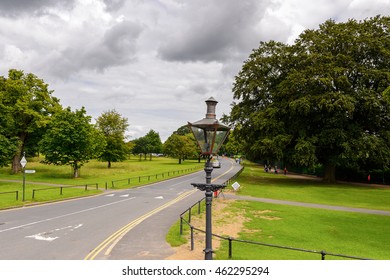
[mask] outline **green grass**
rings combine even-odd
[[[158,157],[150,161],[149,159],[140,161],[137,157],[123,162],[113,163],[111,168],[107,168],[107,162],[91,161],[85,164],[81,169],[80,178],[75,179],[71,178],[72,172],[70,166],[62,166],[46,165],[42,164],[38,158],[28,158],[26,169],[37,171],[33,174],[26,174],[26,184],[25,195],[26,201],[22,203],[22,186],[23,174],[10,174],[10,167],[0,168],[0,180],[16,180],[20,182],[0,182],[0,192],[19,191],[19,200],[15,200],[15,194],[0,194],[0,209],[9,207],[20,206],[31,203],[63,199],[82,196],[91,195],[101,192],[107,187],[109,189],[118,189],[129,188],[147,184],[187,174],[201,169],[205,164],[196,161],[188,160],[179,165],[177,159]],[[89,185],[87,191],[82,187],[63,188],[63,192],[60,196],[60,189],[36,191],[34,200],[32,197],[32,189],[39,189],[52,188],[43,183],[65,186],[78,186]],[[98,184],[98,190],[96,190],[95,184]],[[38,182],[38,184],[32,184],[32,182]]]
[[[357,185],[344,183],[332,184],[326,184],[319,180],[313,180],[312,178],[304,179],[300,179],[292,178],[288,175],[268,173],[264,172],[261,166],[251,163],[247,163],[244,171],[237,180],[241,186],[238,195],[246,195],[259,197],[304,202],[343,206],[383,210],[390,210],[390,188],[375,188],[371,186]]]
[[[245,217],[249,219],[245,224],[245,229],[240,232],[238,239],[249,240],[253,241],[318,251],[324,250],[332,253],[376,259],[390,259],[390,245],[388,241],[390,229],[390,216],[384,216],[345,212],[262,203],[258,202],[236,201],[225,211],[234,212],[245,210]],[[289,259],[321,259],[321,255],[267,247],[243,243],[233,242],[233,259],[253,260],[258,259],[278,260]],[[216,255],[217,259],[228,259],[228,242],[224,241]],[[341,259],[337,257],[327,256],[326,259]]]
[[[375,215],[301,207],[249,201],[236,201],[224,209],[224,217],[222,221],[218,216],[218,223],[231,223],[233,215],[244,215],[245,219],[244,227],[239,233],[237,239],[245,240],[318,251],[324,250],[331,253],[367,258],[390,260],[390,244],[389,240],[390,224],[390,216]],[[390,211],[390,188],[376,188],[369,186],[350,184],[326,184],[320,181],[307,178],[294,178],[280,174],[265,173],[261,166],[247,162],[245,169],[236,180],[242,186],[236,194],[241,195],[320,204],[383,210]],[[233,242],[233,259],[242,260],[272,259],[279,260],[311,260],[321,260],[321,255],[236,242]],[[228,259],[228,241],[221,241],[221,247],[216,250],[215,259]],[[326,256],[326,259],[345,259],[339,257],[331,256]],[[204,220],[204,213],[200,217]]]

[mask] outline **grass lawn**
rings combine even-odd
[[[247,240],[318,251],[324,250],[331,253],[376,259],[390,259],[390,244],[389,240],[390,224],[390,216],[384,216],[344,212],[264,203],[235,201],[226,211],[233,213],[244,213],[245,219],[244,228],[239,234],[237,239]],[[278,260],[289,259],[308,259],[320,260],[322,255],[274,248],[244,243],[233,242],[233,259],[253,260],[258,259]],[[223,241],[221,246],[216,252],[216,259],[228,259],[228,241]],[[337,257],[326,256],[326,259],[345,259]]]
[[[390,210],[390,188],[376,188],[369,186],[349,184],[345,183],[331,184],[326,184],[315,178],[310,178],[304,179],[298,178],[288,175],[269,173],[263,171],[262,166],[251,163],[247,163],[244,171],[237,180],[241,186],[240,190],[236,193],[240,195],[247,195],[257,197],[269,198],[294,201],[332,205],[355,207],[383,210]]]
[[[375,215],[283,205],[250,201],[234,201],[216,217],[213,212],[213,221],[215,228],[234,223],[235,217],[244,220],[243,226],[234,238],[239,239],[318,251],[324,250],[331,253],[374,259],[390,260],[390,216]],[[241,195],[331,205],[355,207],[390,211],[390,188],[375,188],[371,186],[366,186],[350,184],[326,184],[314,178],[300,178],[281,174],[265,173],[261,166],[247,162],[245,169],[236,180],[242,186],[236,194]],[[255,260],[262,259],[290,260],[294,259],[309,260],[320,260],[322,255],[281,249],[243,243],[233,242],[233,259]],[[171,229],[170,233],[167,237],[168,242],[174,239],[178,241],[175,246],[179,245],[185,242],[179,234],[179,221]],[[222,241],[220,247],[216,249],[215,259],[228,259],[228,241]],[[193,219],[203,219],[200,224],[204,224],[205,214],[193,215]],[[325,259],[345,259],[327,255]],[[187,225],[183,236],[189,237]],[[217,204],[219,200],[214,200],[213,209]],[[213,231],[216,235],[220,233]]]
[[[71,178],[72,172],[70,166],[62,166],[46,165],[42,164],[38,158],[28,158],[26,169],[37,171],[33,174],[26,174],[25,203],[22,202],[22,174],[10,174],[10,167],[0,168],[0,179],[5,180],[20,181],[18,182],[0,182],[0,193],[4,192],[19,191],[19,198],[17,201],[14,193],[6,194],[0,194],[0,209],[12,206],[21,206],[26,203],[46,201],[96,194],[103,191],[107,187],[110,189],[116,189],[129,188],[171,178],[199,170],[204,167],[204,163],[200,163],[196,160],[187,160],[179,164],[177,159],[161,157],[139,161],[139,158],[135,158],[123,162],[113,163],[111,168],[107,168],[107,163],[93,160],[85,164],[81,169],[80,178],[75,179]],[[36,191],[34,200],[32,197],[32,189],[40,189],[51,188],[51,186],[42,183],[66,186],[82,186],[88,183],[88,188],[87,192],[83,187],[63,188],[63,192],[60,196],[60,189]],[[32,184],[32,182],[38,182],[38,184]],[[96,191],[96,183],[99,189]]]

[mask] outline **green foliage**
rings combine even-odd
[[[35,151],[36,142],[28,140],[38,139],[42,136],[49,121],[51,116],[61,109],[58,99],[52,96],[52,91],[49,90],[47,84],[32,73],[26,74],[19,70],[11,69],[8,74],[8,78],[0,77],[0,133],[6,139],[4,143],[9,145],[9,149],[1,150],[7,158],[13,149],[12,157],[12,171],[15,173],[19,171],[22,151]]]
[[[389,118],[390,103],[386,100],[390,81],[390,33],[390,17],[377,17],[362,21],[350,20],[345,23],[336,23],[330,20],[321,25],[318,30],[307,30],[302,33],[292,46],[272,41],[268,42],[261,42],[259,48],[255,49],[243,66],[234,83],[234,96],[239,102],[234,104],[229,120],[239,127],[238,135],[244,144],[245,152],[252,159],[261,158],[267,160],[289,160],[296,164],[311,166],[317,163],[323,164],[328,173],[329,180],[334,181],[334,167],[342,165],[365,165],[388,166],[390,149],[390,125]]]
[[[166,140],[163,146],[163,150],[166,155],[174,157],[179,159],[179,163],[186,158],[196,156],[198,153],[196,144],[194,142],[194,138],[192,134],[182,135],[173,133],[167,140]]]
[[[72,166],[75,178],[79,177],[79,170],[84,163],[91,159],[99,157],[106,144],[104,137],[101,132],[97,130],[94,126],[90,124],[90,117],[86,115],[84,107],[74,112],[73,113],[69,107],[58,113],[52,118],[47,131],[40,143],[40,148],[43,155],[45,155],[44,163],[48,164],[63,165],[68,165]]]
[[[160,153],[162,149],[162,143],[159,134],[153,130],[151,130],[143,137],[141,137],[133,141],[134,145],[133,149],[133,153],[138,154],[144,154],[146,159],[146,157],[147,153]]]
[[[111,162],[117,162],[125,160],[128,153],[128,148],[125,142],[125,133],[128,127],[128,122],[127,118],[123,118],[119,113],[114,110],[111,110],[103,113],[98,117],[96,125],[98,129],[102,132],[105,138],[107,144],[104,149],[100,156],[100,160],[108,162],[108,167],[111,168]]]

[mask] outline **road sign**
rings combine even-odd
[[[240,185],[238,182],[236,182],[232,184],[233,189],[236,191],[239,189]]]
[[[25,170],[25,173],[30,174],[32,174],[36,172],[36,170]]]
[[[20,162],[21,166],[24,168],[26,166],[27,162],[26,158],[24,157],[26,156],[23,156]]]

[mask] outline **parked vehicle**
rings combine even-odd
[[[212,167],[215,168],[221,168],[221,165],[220,161],[216,160],[213,160],[212,163]]]

